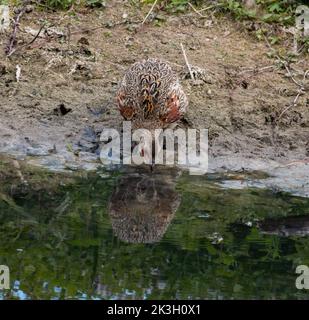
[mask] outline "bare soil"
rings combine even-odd
[[[119,127],[122,121],[115,104],[117,85],[128,67],[137,60],[148,57],[156,57],[168,60],[179,76],[190,101],[187,119],[192,127],[209,128],[210,154],[213,166],[239,170],[245,162],[252,163],[251,169],[260,169],[256,162],[261,159],[266,165],[272,161],[283,163],[294,161],[307,161],[309,156],[309,119],[308,76],[304,87],[305,91],[300,95],[295,105],[291,106],[298,92],[299,87],[288,74],[284,67],[279,68],[274,58],[269,57],[270,49],[264,41],[258,41],[244,24],[225,18],[215,18],[211,15],[206,20],[193,14],[180,16],[164,15],[158,20],[140,25],[149,8],[140,9],[117,1],[110,1],[108,7],[103,10],[80,10],[68,12],[34,12],[24,15],[17,36],[16,52],[9,58],[5,57],[4,49],[8,41],[8,35],[0,35],[0,70],[0,152],[21,154],[30,156],[65,155],[66,160],[82,161],[82,157],[96,152],[96,138],[104,127]],[[300,56],[290,65],[295,81],[302,82],[305,72],[309,67],[308,56]],[[203,75],[194,82],[188,76],[180,44],[184,45],[191,64],[204,70]],[[54,24],[48,35],[43,31],[31,45],[27,45],[35,36],[28,29],[39,30],[43,23]],[[287,37],[281,44],[275,46],[276,50],[287,52],[293,45]],[[20,80],[16,79],[16,65],[21,68]]]

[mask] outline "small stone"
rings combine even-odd
[[[25,9],[26,14],[27,13],[31,13],[33,10],[35,8],[31,5],[27,5]]]

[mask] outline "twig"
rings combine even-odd
[[[275,66],[264,66],[266,67],[258,68],[253,68],[244,70],[238,73],[241,74],[245,73],[250,72],[256,73],[261,72],[266,70],[275,68]]]
[[[218,4],[211,5],[207,7],[197,11],[200,13],[206,11],[213,8],[219,7],[224,5],[224,3],[216,3]]]
[[[71,39],[71,24],[69,24],[71,23],[67,24],[67,38],[68,50],[70,49]]]
[[[14,24],[13,31],[10,38],[9,43],[6,49],[6,55],[9,57],[12,53],[16,39],[17,30],[20,22],[20,20],[22,16],[25,12],[25,9],[22,9],[17,15],[15,19],[14,20]]]
[[[181,42],[180,46],[181,44],[181,47],[185,61],[190,74],[191,79],[194,80],[195,80],[192,70],[187,57],[183,44]]]
[[[42,25],[38,32],[35,36],[30,42],[25,45],[26,46],[28,46],[35,42],[36,40],[40,35],[45,26],[45,25],[46,24]]]
[[[36,41],[36,40],[40,35],[45,26],[45,25],[46,24],[42,25],[38,32],[30,42],[21,46],[21,47],[13,49],[12,50],[7,56],[8,57],[9,57],[17,51],[25,47],[28,47],[29,46]]]
[[[307,76],[309,73],[309,69],[305,71],[307,72],[304,73],[303,79],[303,83],[305,81]]]
[[[16,65],[16,81],[19,82],[20,81],[21,73],[21,67],[18,65]]]
[[[70,35],[75,35],[79,34],[86,33],[93,31],[95,31],[100,29],[107,28],[109,26],[108,23],[103,24],[103,25],[91,28],[78,30],[70,33]],[[117,22],[113,23],[113,27],[125,24],[128,22],[126,21],[119,21],[121,22]],[[140,21],[131,21],[131,23],[136,24],[140,23],[138,22]]]
[[[32,1],[28,0],[24,0],[22,6],[23,4],[22,8],[18,9],[20,10],[17,14],[14,20],[13,32],[12,33],[8,44],[5,50],[7,57],[10,57],[15,50],[13,51],[16,40],[17,31],[20,23],[20,20],[23,15],[27,10],[27,5]]]
[[[203,18],[207,18],[208,17],[203,15],[189,2],[188,1],[188,5],[192,8],[194,12],[198,14],[199,16]]]
[[[271,45],[268,40],[266,36],[264,37],[268,47],[269,47],[269,49],[273,51],[275,55],[275,56],[284,66],[292,80],[296,85],[301,87],[302,85],[296,81],[292,74],[290,70],[287,65],[287,62],[282,59],[277,53],[276,51]]]
[[[292,80],[297,86],[302,87],[302,83],[301,85],[293,76],[291,72],[286,63],[284,63],[284,66],[287,71],[289,76]]]
[[[146,21],[152,12],[158,1],[159,0],[155,0],[155,1],[152,6],[148,13],[142,22],[141,25],[143,25]]]
[[[270,49],[275,53],[275,57],[283,64],[289,76],[292,80],[298,87],[297,95],[295,97],[292,103],[281,112],[277,120],[276,119],[277,123],[287,111],[291,108],[297,105],[297,102],[301,94],[303,94],[305,90],[305,83],[307,75],[309,72],[309,70],[306,70],[305,72],[301,83],[296,80],[293,76],[287,64],[287,62],[280,58],[280,57],[272,47],[267,38],[268,37],[264,37],[267,44]]]
[[[293,103],[283,110],[280,114],[278,118],[278,122],[284,114],[292,107],[296,106],[300,95],[304,93],[304,87],[307,75],[309,74],[309,69],[305,71],[302,81],[302,84],[299,84],[299,88],[296,96],[293,101]],[[296,82],[297,84],[299,83],[297,82]]]
[[[291,108],[297,105],[297,103],[299,96],[304,92],[301,90],[299,90],[297,94],[292,103],[293,104],[291,104],[281,112],[277,120],[278,122],[284,114]]]

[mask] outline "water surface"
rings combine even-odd
[[[211,175],[194,177],[175,171],[124,171],[89,173],[63,174],[51,173],[39,170],[8,176],[2,171],[0,193],[0,263],[9,266],[11,271],[11,290],[0,291],[1,299],[240,299],[284,299],[288,298],[303,299],[309,298],[308,292],[295,289],[296,265],[309,264],[309,239],[308,235],[309,199],[260,188],[227,189],[224,185],[236,177]]]

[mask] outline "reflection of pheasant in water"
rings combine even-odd
[[[134,170],[119,178],[115,189],[112,194],[109,202],[108,211],[114,233],[120,240],[130,243],[154,243],[160,241],[164,235],[176,212],[180,204],[181,199],[175,188],[180,171],[171,168],[167,171],[159,171],[155,174],[150,175],[142,168],[138,171]]]
[[[173,72],[168,63],[155,59],[148,59],[136,63],[127,71],[121,83],[117,96],[118,105],[120,112],[124,119],[132,121],[132,129],[142,128],[150,130],[161,128],[166,128],[171,124],[182,118],[186,110],[188,103],[186,96],[181,86],[177,77]]]

